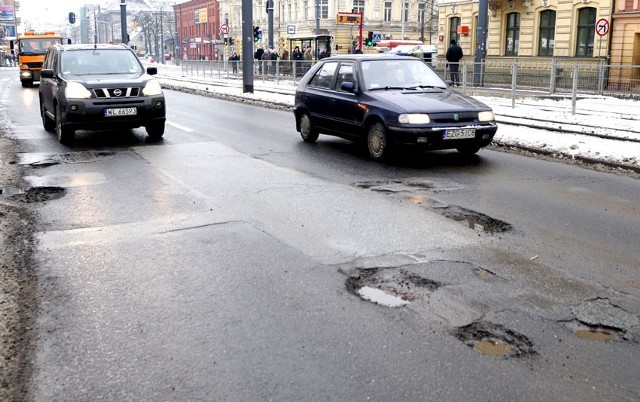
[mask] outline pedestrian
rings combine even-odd
[[[446,59],[450,72],[451,80],[454,86],[460,86],[459,71],[459,63],[463,56],[463,52],[460,46],[457,44],[455,39],[450,40],[450,45],[446,53]]]
[[[238,66],[240,58],[238,54],[234,52],[230,58],[231,63],[232,65],[232,69],[234,74],[237,74],[238,70]]]

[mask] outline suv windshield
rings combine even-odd
[[[137,58],[132,51],[125,49],[83,49],[61,52],[61,69],[63,74],[74,75],[98,75],[121,74],[143,74],[143,69]]]
[[[446,84],[425,62],[413,57],[409,57],[401,59],[378,60],[362,61],[362,68],[365,90],[380,89],[393,89],[404,88],[408,89],[431,88],[435,87],[442,88],[446,88]]]

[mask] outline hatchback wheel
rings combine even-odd
[[[319,132],[312,126],[310,117],[307,113],[303,113],[300,118],[300,133],[302,138],[305,142],[312,143],[316,142],[319,136]]]
[[[55,110],[55,128],[58,139],[60,143],[67,145],[72,143],[74,139],[74,130],[70,129],[67,125],[62,123],[62,115],[59,103]]]
[[[383,124],[379,123],[374,123],[370,128],[368,133],[367,142],[369,153],[372,159],[376,160],[380,160],[385,159],[389,152],[389,146],[385,128]]]

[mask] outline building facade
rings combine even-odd
[[[486,51],[486,58],[517,59],[538,57],[547,58],[556,57],[582,59],[586,62],[591,62],[595,59],[607,59],[609,55],[609,33],[601,36],[596,33],[596,22],[604,19],[611,23],[612,0],[489,0],[489,12]],[[475,56],[478,16],[478,2],[449,1],[440,3],[439,18],[439,53],[445,52],[451,39],[455,39],[463,49],[465,55]]]
[[[224,51],[224,42],[221,38],[220,33],[220,13],[219,2],[214,0],[193,0],[191,1],[174,5],[173,8],[175,13],[176,29],[179,43],[177,48],[178,52],[177,56],[183,59],[198,60],[196,59],[206,60],[219,59]]]
[[[288,48],[288,39],[292,37],[311,36],[317,34],[333,36],[332,52],[345,53],[352,48],[354,42],[360,43],[360,33],[359,24],[349,23],[340,23],[337,17],[339,13],[363,13],[363,37],[367,37],[368,32],[373,32],[376,38],[385,39],[422,39],[426,44],[435,43],[437,36],[437,7],[434,0],[281,0],[274,2],[273,19],[273,36],[274,46],[280,53]],[[242,22],[241,3],[236,0],[222,0],[218,2],[209,0],[194,0],[174,5],[174,11],[182,16],[177,25],[183,50],[186,44],[189,50],[186,54],[189,59],[197,58],[199,45],[194,45],[196,38],[203,38],[207,34],[196,33],[198,28],[193,23],[195,10],[205,8],[213,12],[216,5],[218,14],[214,17],[216,25],[208,28],[212,38],[223,40],[225,36],[219,33],[220,24],[225,24],[228,28],[226,54],[242,52],[241,45]],[[258,0],[253,3],[253,17],[252,26],[259,26],[263,38],[254,45],[257,47],[267,47],[269,35],[266,0]],[[220,50],[225,44],[216,44],[218,48],[218,59],[222,53]],[[375,47],[365,48],[365,52],[376,52]],[[231,47],[231,38],[235,44]]]
[[[614,65],[620,65],[621,67],[611,72],[612,76],[612,81],[619,83],[622,89],[626,89],[627,86],[632,86],[640,81],[640,0],[616,0],[612,19],[610,63]]]

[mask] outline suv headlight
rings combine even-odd
[[[484,111],[478,113],[478,120],[482,122],[485,122],[494,121],[495,119],[494,113],[491,111]]]
[[[143,95],[148,96],[153,96],[162,95],[162,89],[158,81],[156,80],[149,80],[143,89]]]
[[[398,119],[400,123],[405,124],[428,124],[430,123],[430,119],[429,115],[425,114],[401,114]]]
[[[91,98],[91,92],[86,89],[82,84],[75,82],[68,82],[65,89],[65,97],[68,99],[84,99]]]

